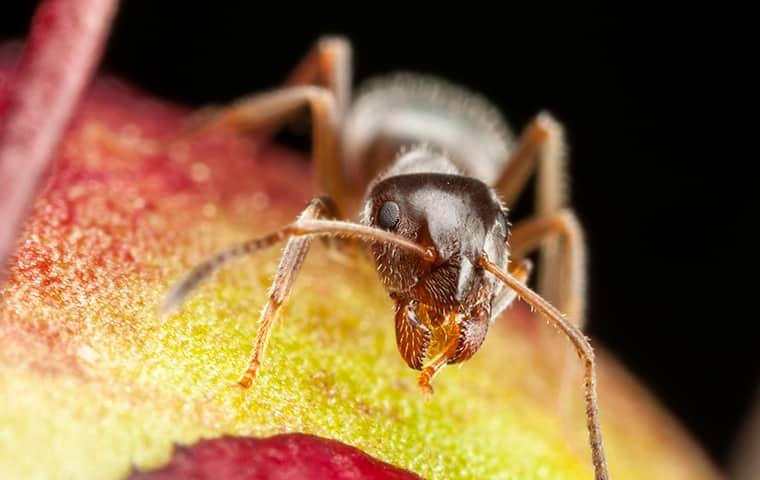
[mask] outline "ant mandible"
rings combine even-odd
[[[432,393],[431,380],[445,366],[472,358],[484,342],[490,324],[519,296],[569,339],[583,363],[587,424],[596,480],[608,479],[597,404],[595,360],[592,348],[581,330],[584,315],[585,249],[581,227],[566,205],[564,146],[561,126],[546,113],[539,114],[515,141],[500,113],[483,98],[441,80],[415,74],[399,74],[369,82],[352,103],[351,98],[351,46],[345,38],[329,37],[321,40],[288,78],[285,88],[245,98],[226,108],[206,125],[223,125],[241,130],[255,128],[273,130],[308,106],[312,119],[312,148],[319,190],[329,196],[314,198],[294,222],[271,234],[228,248],[195,267],[169,295],[163,305],[164,313],[176,308],[192,290],[225,262],[287,240],[259,326],[249,365],[238,383],[248,389],[256,378],[277,312],[288,296],[314,236],[350,237],[368,243],[382,282],[396,304],[395,321],[397,347],[409,367],[422,371],[417,384],[428,396]],[[514,203],[535,170],[537,179],[536,216],[510,228],[506,206]],[[526,256],[539,248],[542,252],[538,294],[525,285],[532,268]],[[340,211],[360,211],[359,223],[338,220]],[[543,297],[551,298],[560,308],[556,308]]]

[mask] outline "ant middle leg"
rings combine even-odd
[[[568,316],[571,322],[577,326],[582,327],[585,310],[586,272],[586,252],[583,231],[574,213],[568,209],[561,209],[553,213],[543,216],[539,216],[517,223],[512,232],[510,242],[510,251],[513,258],[517,261],[523,260],[533,251],[542,247],[547,239],[560,239],[559,245],[561,248],[556,256],[556,262],[553,270],[557,276],[557,282],[560,287],[556,307]]]
[[[552,302],[561,310],[570,314],[571,321],[582,329],[585,324],[585,294],[586,274],[582,260],[585,259],[585,246],[580,225],[574,216],[566,222],[567,228],[557,227],[556,219],[570,214],[560,214],[568,205],[567,168],[565,154],[566,150],[562,128],[559,123],[545,112],[536,117],[524,131],[520,140],[495,187],[508,205],[512,206],[535,171],[537,184],[535,206],[537,216],[546,219],[554,217],[551,228],[546,224],[541,228],[546,234],[533,234],[532,239],[540,241],[532,247],[540,249],[538,284],[539,293]],[[534,223],[531,232],[542,225]],[[558,235],[551,234],[564,230],[566,234]],[[566,245],[570,241],[574,241],[573,245]],[[571,261],[566,258],[569,252]],[[566,284],[569,278],[571,285]]]
[[[308,236],[294,237],[288,240],[271,287],[268,300],[261,314],[256,338],[247,369],[237,382],[246,389],[251,386],[256,377],[263,358],[273,325],[279,309],[288,296],[307,254],[313,238]],[[324,197],[315,197],[298,217],[298,221],[330,218],[334,218],[335,207],[331,199]]]

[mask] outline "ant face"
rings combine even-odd
[[[498,291],[491,276],[486,276],[478,263],[483,252],[500,265],[505,264],[508,229],[506,214],[495,194],[487,185],[471,177],[442,173],[413,173],[425,161],[442,161],[430,155],[427,159],[418,159],[400,172],[390,172],[371,188],[364,210],[364,223],[398,234],[426,247],[434,247],[439,259],[434,263],[426,262],[414,254],[388,244],[377,243],[372,245],[372,252],[382,280],[392,297],[415,300],[433,310],[442,313],[462,311],[463,306],[475,305],[491,298]],[[418,156],[419,151],[408,154]]]

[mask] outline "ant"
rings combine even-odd
[[[162,311],[169,312],[214,271],[228,261],[287,240],[259,325],[249,365],[239,380],[240,387],[249,388],[256,378],[277,312],[288,296],[314,236],[353,238],[367,243],[383,285],[395,303],[395,325],[398,350],[410,368],[421,370],[418,385],[426,395],[432,394],[431,381],[445,365],[462,362],[472,357],[482,345],[492,322],[519,296],[571,342],[583,364],[587,424],[596,480],[608,479],[597,402],[594,351],[581,331],[584,316],[585,252],[582,229],[572,211],[566,207],[564,144],[561,126],[546,112],[537,116],[516,141],[499,112],[483,98],[445,81],[418,74],[401,73],[369,82],[351,102],[351,44],[342,37],[323,37],[291,74],[284,88],[244,98],[225,108],[207,123],[241,130],[255,128],[271,133],[308,106],[312,120],[312,150],[319,190],[329,195],[314,198],[294,222],[271,234],[230,247],[196,266],[165,300]],[[537,179],[536,216],[510,228],[507,206],[515,201],[535,170]],[[526,255],[541,249],[539,295],[525,284],[533,268]],[[359,211],[359,222],[342,221],[339,211]],[[567,312],[576,325],[566,319],[560,310]],[[554,299],[559,309],[543,297]]]

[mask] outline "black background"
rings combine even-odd
[[[517,130],[544,108],[553,113],[566,127],[571,153],[573,203],[588,232],[591,260],[590,336],[620,357],[667,404],[721,465],[727,462],[740,425],[746,419],[760,376],[757,349],[758,332],[750,252],[756,246],[752,205],[756,138],[734,112],[748,109],[744,70],[753,57],[741,55],[749,36],[736,21],[741,13],[685,10],[667,14],[659,10],[558,9],[544,4],[533,7],[432,6],[414,12],[406,4],[369,3],[347,8],[304,8],[284,2],[275,12],[257,6],[224,2],[191,6],[183,2],[131,1],[123,2],[105,57],[103,67],[162,97],[193,105],[227,102],[240,96],[277,85],[320,35],[330,33],[347,34],[354,44],[356,80],[399,68],[443,75],[491,98]],[[19,3],[4,7],[0,22],[0,37],[23,37],[34,5]]]

